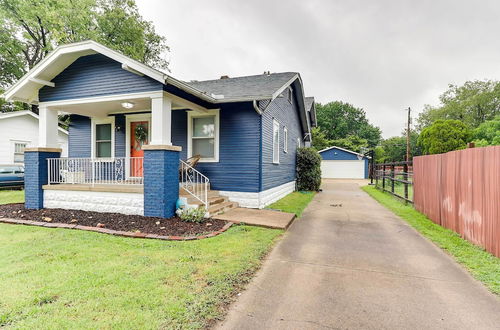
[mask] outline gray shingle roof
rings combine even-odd
[[[305,104],[306,110],[310,110],[312,105],[314,101],[314,97],[305,97]]]
[[[189,85],[209,95],[223,95],[225,99],[251,98],[260,99],[270,98],[273,94],[294,77],[298,73],[290,72],[285,72],[281,73],[276,73],[248,76],[202,81],[185,82]]]

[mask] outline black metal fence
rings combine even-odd
[[[395,162],[391,163],[375,164],[374,176],[375,178],[375,186],[383,191],[387,192],[409,203],[413,203],[413,165],[411,161],[409,162],[403,161],[405,162]]]

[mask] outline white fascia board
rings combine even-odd
[[[38,116],[34,113],[33,112],[28,110],[23,110],[25,111],[16,111],[8,113],[2,114],[0,116],[0,120],[3,119],[11,118],[16,117],[27,115],[29,115],[33,117],[38,120]]]
[[[33,78],[29,78],[29,80],[33,82],[38,84],[47,86],[51,87],[55,87],[55,83],[50,81],[42,80],[44,79]]]
[[[150,77],[164,84],[167,77],[167,75],[159,71],[130,58],[102,45],[93,41],[84,41],[82,42],[58,46],[55,50],[50,53],[32,69],[27,73],[12,86],[4,92],[4,97],[8,100],[12,100],[15,95],[25,84],[33,79],[38,79],[37,76],[52,63],[58,59],[62,55],[81,52],[82,54],[86,51],[90,51],[102,54],[110,58],[123,64],[128,68]]]
[[[296,79],[300,78],[298,74],[295,74],[292,78],[288,80],[285,84],[274,93],[273,92],[272,99],[273,100],[278,97],[281,93],[293,83]]]
[[[338,149],[345,152],[353,154],[366,158],[372,158],[370,157],[353,151],[336,146],[331,146],[333,147],[330,147],[323,149],[317,152],[320,153],[333,149]]]
[[[39,116],[31,111],[29,110],[25,110],[21,111],[15,111],[11,113],[8,113],[0,115],[0,120],[10,118],[23,116],[27,115],[32,117],[36,119],[37,120],[39,120]],[[69,132],[63,128],[59,126],[58,125],[58,130],[67,135],[69,134]]]
[[[103,102],[125,100],[130,100],[142,98],[155,98],[163,96],[163,91],[156,91],[154,92],[146,92],[123,94],[119,94],[103,96],[85,98],[71,99],[54,101],[42,102],[39,104],[49,107],[55,107],[69,105],[73,105],[90,103]]]

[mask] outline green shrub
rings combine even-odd
[[[297,189],[301,191],[319,191],[321,182],[321,157],[319,153],[315,150],[311,148],[302,147],[297,150],[297,163],[296,167],[297,175]]]
[[[176,210],[179,217],[182,221],[189,222],[194,222],[201,223],[205,221],[205,217],[206,211],[204,207],[200,207],[194,208],[195,207],[192,207],[188,208]]]

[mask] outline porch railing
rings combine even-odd
[[[118,157],[114,158],[48,158],[48,184],[89,184],[93,185],[98,184],[108,184],[143,185],[143,157]]]
[[[192,196],[203,204],[206,210],[208,211],[208,201],[209,181],[208,177],[207,177],[182,160],[180,160],[180,188],[183,189]]]

